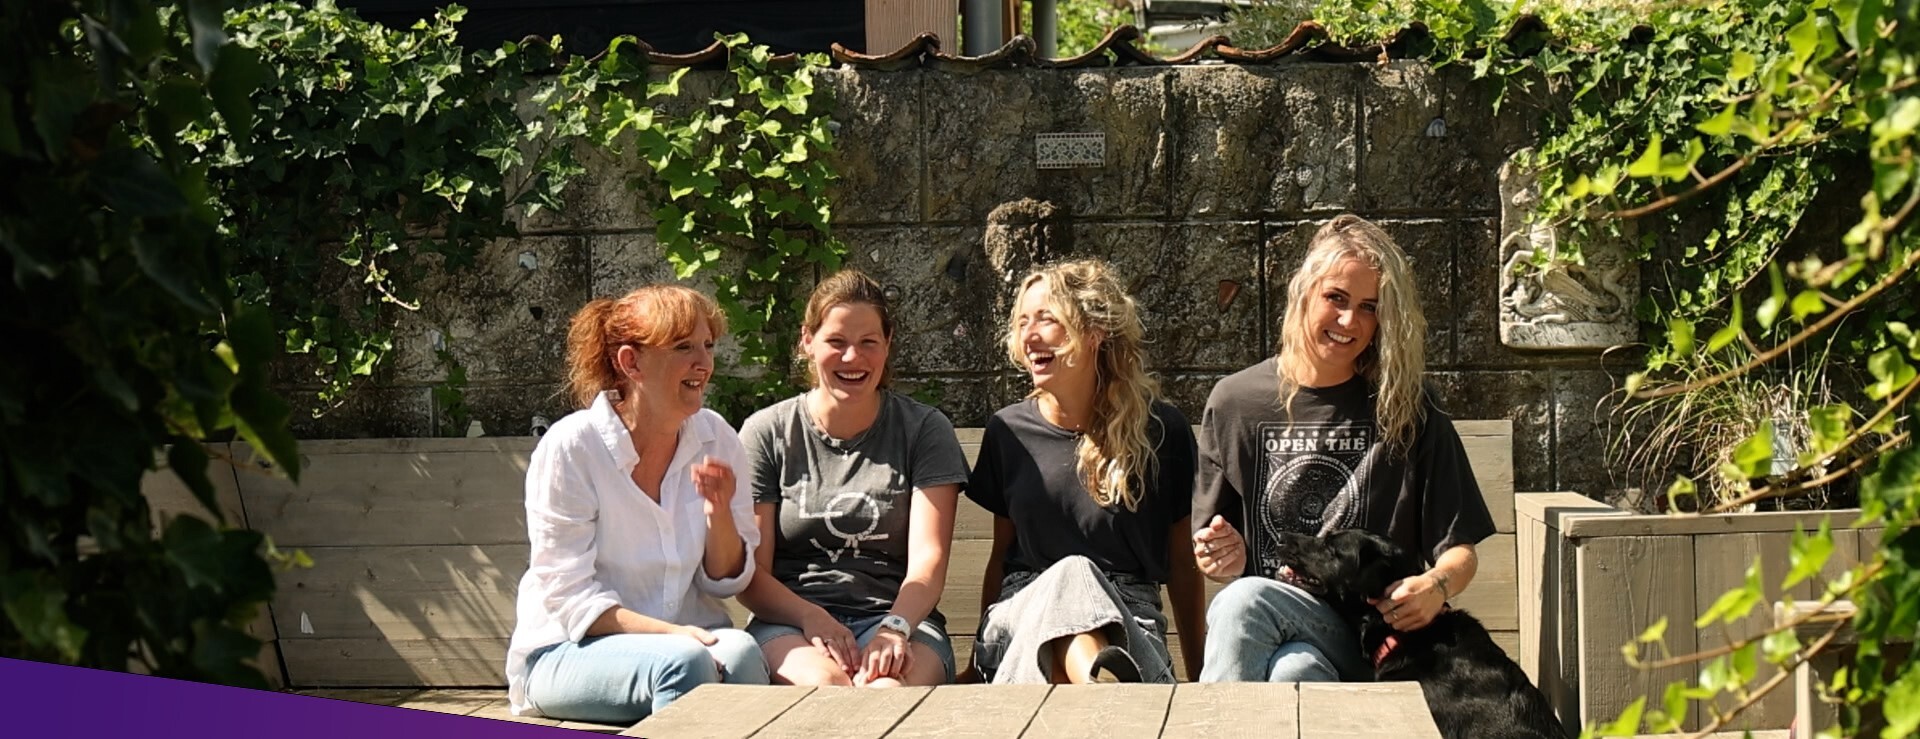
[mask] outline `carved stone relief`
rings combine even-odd
[[[1531,210],[1538,197],[1536,175],[1515,164],[1524,151],[1504,163],[1500,172],[1501,220],[1499,333],[1502,343],[1513,348],[1536,350],[1600,350],[1637,341],[1639,328],[1632,312],[1639,297],[1639,270],[1625,243],[1613,241],[1583,245],[1579,263],[1560,256],[1557,232],[1552,224],[1528,222]]]

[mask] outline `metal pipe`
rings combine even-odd
[[[1052,59],[1058,57],[1058,33],[1057,0],[1032,0],[1032,32],[1037,45],[1038,55],[1042,58]]]
[[[965,56],[981,56],[999,49],[1006,41],[1000,36],[1003,22],[1002,9],[1002,0],[965,0],[965,14],[962,49]]]

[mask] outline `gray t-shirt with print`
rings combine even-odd
[[[755,503],[777,505],[777,528],[771,541],[761,544],[774,546],[772,575],[797,594],[842,619],[888,613],[906,576],[913,490],[954,483],[965,485],[969,472],[949,419],[938,410],[891,391],[883,391],[881,410],[872,426],[851,439],[836,439],[819,430],[808,415],[804,394],[757,412],[742,425],[741,436],[747,451]],[[937,611],[928,617],[945,623]]]

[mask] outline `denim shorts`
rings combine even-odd
[[[956,673],[955,655],[950,640],[943,627],[932,619],[923,619],[916,628],[910,642],[925,645],[939,657],[943,666],[945,682],[952,682]],[[775,639],[785,636],[804,636],[804,632],[798,627],[769,622],[756,617],[747,624],[744,630],[763,646]],[[878,634],[880,622],[884,619],[883,615],[849,617],[835,617],[855,636],[858,646],[863,649]]]

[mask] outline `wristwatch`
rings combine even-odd
[[[910,624],[904,617],[889,613],[881,619],[877,628],[893,631],[907,637],[911,636],[912,628]]]

